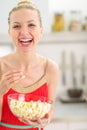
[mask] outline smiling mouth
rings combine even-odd
[[[20,42],[21,46],[25,46],[25,47],[30,45],[32,43],[33,39],[21,39],[20,41],[19,39],[19,44]]]

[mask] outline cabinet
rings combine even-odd
[[[87,122],[76,122],[78,123],[73,122],[75,123],[70,123],[69,125],[69,129],[72,130],[87,130]]]
[[[56,122],[52,122],[52,123],[46,126],[45,130],[68,130],[67,127],[67,123],[60,122],[62,123]]]
[[[45,130],[87,130],[87,122],[62,122],[56,121],[58,122],[54,122],[46,126]]]

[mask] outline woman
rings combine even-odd
[[[30,128],[29,125],[31,126],[35,126],[38,122],[42,128],[43,127],[51,120],[53,116],[55,99],[56,95],[56,91],[58,76],[58,68],[57,64],[50,59],[47,59],[47,58],[36,53],[36,47],[41,38],[43,31],[43,29],[39,10],[38,9],[33,3],[27,0],[22,0],[21,2],[20,0],[16,7],[13,8],[9,14],[8,20],[9,28],[8,32],[13,42],[16,47],[15,51],[12,53],[7,55],[0,58],[0,122],[0,129],[3,130],[13,130],[26,129],[26,126],[28,126],[27,129],[32,130],[36,130],[39,128]],[[38,120],[34,121],[27,119],[19,119],[10,112],[7,100],[7,96],[10,94],[15,94],[13,93],[18,93],[33,94],[48,97],[48,99],[53,101],[53,104],[51,109],[49,113],[45,115],[45,117],[41,119],[37,118],[37,119]],[[15,127],[17,124],[18,128]]]

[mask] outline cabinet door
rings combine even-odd
[[[69,126],[69,130],[87,130],[87,122],[78,122],[74,123],[70,123]]]
[[[67,130],[67,124],[66,123],[62,123],[55,122],[51,123],[45,127],[45,130]]]

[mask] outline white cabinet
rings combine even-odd
[[[87,130],[87,121],[85,122],[75,122],[77,123],[73,122],[75,123],[70,123],[69,126],[69,130]]]
[[[66,123],[62,123],[54,122],[46,126],[45,130],[67,130],[67,124]]]
[[[70,122],[64,121],[66,122],[53,122],[46,126],[45,129],[46,130],[87,130],[87,122],[74,122],[70,121],[72,122],[68,121]]]

